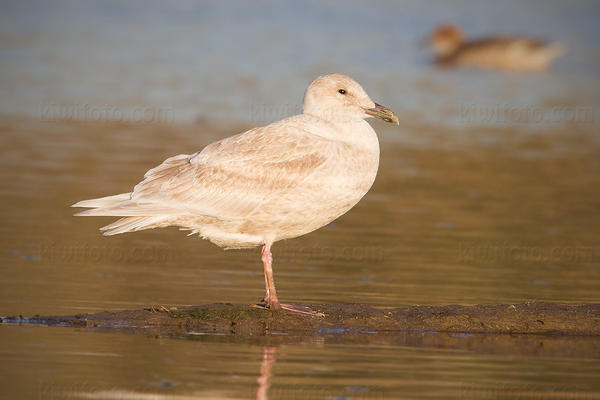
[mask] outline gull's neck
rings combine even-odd
[[[375,147],[379,148],[377,136],[370,124],[363,119],[326,119],[310,114],[304,113],[291,118],[297,119],[303,129],[313,134],[329,139],[367,147]]]

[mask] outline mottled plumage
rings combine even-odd
[[[327,224],[352,208],[367,193],[375,178],[379,161],[379,147],[376,133],[364,119],[373,116],[397,123],[397,118],[391,111],[372,102],[360,85],[344,75],[333,74],[317,78],[307,89],[301,114],[218,141],[193,154],[173,156],[146,173],[143,180],[129,193],[78,202],[73,206],[91,208],[75,215],[119,216],[123,218],[101,229],[105,235],[111,235],[173,225],[200,235],[218,245],[227,248],[238,248],[264,245],[270,256],[270,247],[273,242],[303,235]],[[270,292],[267,278],[266,305],[279,308],[273,284]]]

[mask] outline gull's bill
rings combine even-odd
[[[376,118],[383,119],[381,120],[399,125],[399,121],[397,115],[393,111],[386,107],[376,103],[374,108],[366,108],[365,113]]]

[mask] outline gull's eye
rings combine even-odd
[[[342,89],[339,89],[338,92],[339,93],[343,95],[347,94],[346,93],[346,90]]]

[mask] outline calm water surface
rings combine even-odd
[[[221,302],[252,303],[263,296],[263,275],[258,250],[226,251],[172,228],[104,238],[97,230],[112,218],[75,218],[69,205],[79,200],[130,191],[147,170],[171,155],[194,152],[213,141],[297,112],[305,85],[318,74],[337,71],[355,76],[375,99],[399,112],[400,128],[374,121],[382,146],[381,169],[373,189],[351,212],[313,234],[274,245],[275,274],[281,299],[290,302],[357,302],[386,307],[420,304],[491,304],[543,300],[569,303],[598,302],[600,290],[600,83],[599,6],[595,1],[464,2],[431,1],[426,11],[419,2],[252,3],[232,10],[219,3],[178,3],[34,1],[4,4],[0,19],[0,172],[0,315],[62,314]],[[246,340],[204,335],[161,338],[54,328],[0,325],[0,398],[181,399],[203,398],[342,399],[480,398],[491,399],[600,399],[598,344],[591,339],[455,337],[432,332],[391,338],[324,335],[314,338],[261,338]],[[546,73],[536,75],[434,70],[427,65],[428,55],[414,46],[438,21],[456,20],[470,33],[528,34],[567,41],[569,52]]]
[[[476,105],[489,109],[509,105],[529,109],[562,106],[583,109],[600,106],[600,45],[598,41],[600,6],[593,0],[537,0],[501,2],[490,0],[430,0],[425,4],[419,0],[391,1],[337,1],[274,2],[267,0],[245,3],[140,1],[116,2],[59,0],[55,1],[32,0],[5,3],[0,19],[0,86],[5,92],[0,98],[0,112],[51,118],[116,119],[171,122],[221,118],[263,123],[299,112],[304,88],[317,75],[334,72],[346,73],[360,82],[377,101],[398,110],[410,111],[431,121],[461,122],[461,108]],[[569,51],[545,74],[525,74],[466,71],[437,71],[428,65],[431,54],[417,44],[438,24],[450,20],[462,26],[470,37],[486,35],[525,35],[566,42]],[[476,115],[475,122],[491,121]],[[565,118],[559,110],[558,120]]]
[[[432,127],[406,128],[401,134],[378,122],[375,127],[382,132],[382,158],[379,176],[371,192],[347,215],[309,235],[274,245],[276,278],[282,299],[306,302],[361,302],[384,307],[409,304],[488,303],[548,300],[574,303],[596,301],[600,286],[599,253],[599,146],[596,139],[573,128],[569,131],[549,131],[542,135],[518,135],[506,130],[481,129],[455,136],[450,130]],[[184,305],[218,301],[255,302],[263,296],[263,274],[258,250],[227,251],[172,228],[104,238],[97,230],[112,218],[75,218],[69,205],[81,199],[125,192],[138,182],[146,170],[170,155],[190,152],[242,128],[204,125],[159,126],[92,123],[51,123],[25,119],[6,119],[1,126],[8,148],[0,162],[4,175],[1,239],[5,272],[0,295],[1,313],[43,314],[135,308],[150,304]],[[412,141],[412,134],[430,142]],[[449,134],[455,139],[438,139]]]
[[[459,132],[433,126],[407,126],[401,133],[375,122],[381,134],[383,151],[380,173],[374,188],[356,208],[329,226],[304,237],[277,244],[274,251],[276,277],[281,298],[293,302],[359,302],[375,305],[507,303],[535,300],[561,301],[570,303],[597,302],[600,285],[598,250],[600,153],[597,139],[579,126],[549,130],[542,134],[516,134],[509,129],[483,128]],[[598,342],[585,348],[585,339],[549,345],[547,339],[531,340],[520,345],[474,346],[459,336],[446,340],[347,340],[343,334],[287,341],[263,338],[263,342],[193,335],[187,338],[159,338],[78,331],[68,328],[0,326],[2,392],[12,399],[20,392],[24,398],[167,398],[270,398],[377,399],[402,398],[598,398]],[[238,130],[242,126],[182,125],[167,126],[138,124],[53,122],[5,117],[0,125],[6,145],[1,161],[3,202],[1,235],[3,276],[0,286],[0,314],[7,315],[59,314],[221,302],[255,303],[264,294],[259,250],[227,251],[172,228],[104,238],[97,230],[111,218],[74,218],[69,205],[80,199],[127,191],[158,159],[195,149]]]
[[[0,340],[14,344],[0,351],[3,383],[2,390],[5,398],[76,399],[365,399],[409,399],[413,398],[450,399],[591,399],[600,397],[600,366],[596,359],[581,358],[480,354],[469,351],[438,348],[427,348],[366,340],[356,343],[341,343],[338,337],[322,337],[297,343],[257,341],[248,343],[220,337],[192,336],[182,339],[169,339],[77,331],[70,328],[50,328],[9,326],[0,329]]]

